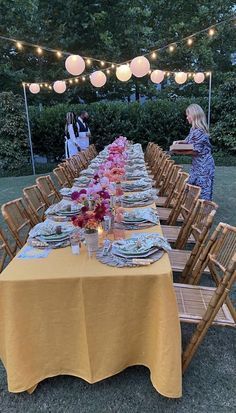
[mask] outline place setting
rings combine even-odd
[[[27,242],[29,246],[40,248],[60,248],[65,247],[70,245],[70,237],[74,230],[74,228],[71,224],[62,222],[60,225],[53,221],[48,219],[36,225],[30,230],[29,235]]]
[[[148,190],[140,192],[136,192],[134,193],[121,196],[121,205],[124,207],[129,208],[149,205],[156,201],[157,197],[156,192],[156,190],[152,189],[153,190]]]
[[[45,211],[45,215],[52,220],[57,221],[66,221],[70,220],[72,216],[79,214],[82,207],[82,205],[74,202],[74,201],[62,199],[61,201],[57,203],[52,205]]]
[[[128,230],[142,229],[152,227],[159,224],[160,223],[158,215],[155,209],[151,208],[148,207],[141,210],[135,209],[132,211],[124,211],[121,215],[119,220],[120,221],[115,223],[115,228],[123,229]]]
[[[151,189],[153,185],[153,181],[151,179],[147,178],[142,178],[144,179],[140,179],[133,182],[122,182],[121,187],[123,191],[128,192],[142,191],[146,190]]]
[[[106,240],[104,247],[98,249],[96,256],[99,261],[107,265],[115,267],[129,267],[144,266],[152,264],[160,259],[166,251],[170,251],[171,247],[165,238],[158,234],[154,233],[140,233],[142,234],[133,235],[129,238],[111,242],[110,240]]]

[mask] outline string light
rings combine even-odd
[[[86,62],[89,66],[91,63],[91,59],[88,58],[86,61]]]
[[[40,84],[40,87],[43,87],[43,84]]]
[[[175,48],[174,45],[170,45],[169,48],[169,52],[173,52]]]
[[[16,42],[16,44],[17,48],[21,50],[23,47],[21,43],[20,42]]]
[[[214,36],[215,32],[215,29],[214,28],[210,28],[208,32],[209,36],[212,36],[210,37]]]
[[[52,88],[53,87],[49,86],[49,89],[52,90]]]
[[[83,76],[82,79],[84,81],[87,79]]]
[[[206,76],[210,76],[211,72],[207,72],[206,75]]]
[[[69,79],[69,83],[72,84],[73,82],[73,80],[71,79]]]
[[[79,83],[77,82],[79,81],[77,77],[75,80],[75,83]]]
[[[156,52],[152,52],[151,57],[152,59],[156,59],[157,57],[157,53]]]
[[[48,87],[48,84],[46,83],[43,85],[46,87]]]
[[[114,63],[113,65],[112,63],[111,68],[114,69],[115,67]]]
[[[110,70],[108,68],[106,71],[107,74],[110,74]]]
[[[193,43],[193,39],[192,38],[188,38],[187,43],[188,46],[191,46]]]
[[[106,64],[104,63],[106,62],[102,61],[100,62],[102,67]]]
[[[58,57],[62,57],[62,53],[59,51],[56,52],[57,56]]]
[[[41,55],[43,51],[42,48],[38,47],[37,49],[37,53],[40,55]]]
[[[188,78],[191,78],[192,77],[192,73],[188,73]]]

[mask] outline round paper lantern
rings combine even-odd
[[[204,73],[199,72],[199,73],[194,74],[193,77],[195,82],[199,84],[203,82],[205,78],[205,77]]]
[[[152,82],[158,84],[162,82],[164,78],[164,72],[160,70],[154,70],[151,74],[150,78]]]
[[[30,84],[29,89],[31,93],[36,94],[40,92],[40,88],[39,84],[35,83],[31,83],[33,84]]]
[[[132,74],[131,70],[130,69],[129,65],[120,65],[116,70],[116,76],[119,80],[123,82],[127,81],[131,78]]]
[[[66,70],[71,74],[76,76],[82,74],[85,69],[85,62],[83,58],[81,56],[77,55],[71,55],[66,59],[65,64]]]
[[[64,93],[66,89],[66,85],[65,81],[55,81],[53,85],[53,88],[55,92],[60,94]]]
[[[143,56],[138,56],[131,61],[130,68],[133,74],[137,77],[142,77],[144,76],[149,72],[150,68],[150,64],[147,58]]]
[[[179,72],[175,74],[175,79],[176,83],[181,84],[185,83],[187,79],[187,74],[183,72]]]
[[[107,79],[105,74],[101,71],[94,71],[90,76],[90,82],[91,82],[93,86],[97,87],[101,87],[105,85]]]

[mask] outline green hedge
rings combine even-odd
[[[90,119],[89,123],[92,134],[92,142],[96,144],[97,149],[99,150],[109,143],[118,135],[123,135],[137,142],[143,143],[144,148],[149,141],[153,141],[157,143],[165,149],[168,149],[173,140],[185,138],[189,131],[189,126],[186,120],[185,111],[186,107],[194,101],[193,99],[181,98],[175,100],[165,99],[158,99],[154,101],[148,101],[143,104],[136,103],[116,102],[100,102],[87,105],[77,105],[71,106],[67,104],[61,104],[50,107],[43,108],[41,112],[35,107],[30,108],[30,112],[34,152],[43,155],[47,155],[51,161],[61,157],[64,153],[64,136],[65,116],[68,111],[74,111],[78,114],[81,109],[87,110],[90,115]],[[212,109],[211,138],[215,151],[226,150],[236,147],[236,116],[233,109],[235,102],[235,98],[232,94],[228,99],[222,95],[212,98]],[[208,100],[207,98],[194,100],[198,103],[207,111]]]

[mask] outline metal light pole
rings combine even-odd
[[[33,175],[35,175],[35,167],[34,158],[32,142],[31,131],[29,119],[28,107],[26,91],[25,84],[23,83],[24,98],[25,104],[25,108],[27,121],[28,131],[28,135],[30,148],[31,156],[32,165]]]
[[[208,128],[210,128],[210,123],[211,107],[211,102],[212,86],[212,72],[210,72],[209,75],[209,84],[208,101]]]

